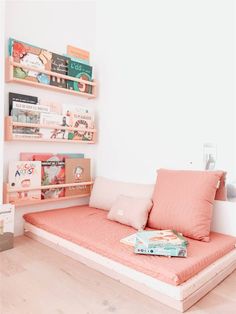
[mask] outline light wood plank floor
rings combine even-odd
[[[4,252],[0,253],[0,314],[107,314],[176,314],[177,312],[147,297],[100,273],[88,268],[84,265],[49,248],[37,242],[22,236],[15,239],[15,248]],[[186,313],[197,314],[236,314],[236,271],[233,274],[206,296]]]

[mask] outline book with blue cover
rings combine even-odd
[[[70,59],[69,61],[68,68],[68,74],[69,76],[78,78],[82,79],[86,81],[92,81],[92,67],[89,65],[79,62],[74,61]],[[77,82],[68,80],[68,81],[67,85],[68,89],[79,91],[79,92],[92,93],[92,86],[88,85],[84,83]]]
[[[134,252],[138,254],[157,255],[168,256],[183,257],[187,257],[187,249],[188,241],[179,233],[174,230],[156,230],[154,231],[141,231],[136,234],[136,240],[134,248]]]
[[[188,242],[182,235],[182,234],[177,232],[173,230],[155,230],[151,231],[141,231],[130,235],[120,240],[120,242],[130,246],[134,247],[134,253],[139,254],[152,255],[180,257],[187,257],[187,248]]]

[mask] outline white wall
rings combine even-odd
[[[61,101],[97,106],[99,118],[99,142],[97,146],[51,145],[43,143],[32,145],[32,143],[5,143],[5,180],[8,160],[15,160],[20,151],[57,152],[84,152],[89,156],[96,158],[96,174],[122,180],[141,182],[154,182],[156,169],[160,167],[198,169],[202,167],[202,151],[204,142],[216,143],[218,147],[217,167],[228,170],[230,179],[236,179],[234,163],[235,158],[234,151],[235,136],[233,106],[233,0],[172,0],[140,1],[96,0],[96,4],[92,1],[6,1],[6,40],[11,36],[62,54],[69,43],[90,50],[92,54],[95,73],[99,83],[99,98],[94,101],[88,101],[82,98],[42,91],[24,86],[6,84],[6,92],[12,91],[35,95]],[[34,208],[24,209],[17,209],[17,219],[16,228],[18,234],[21,229],[21,216],[26,210],[43,209],[39,206]],[[42,208],[56,207],[53,203]],[[5,114],[8,114],[6,101]],[[63,205],[58,202],[57,207]]]
[[[127,1],[101,1],[97,7],[96,46],[97,65],[100,81],[99,114],[99,138],[97,168],[98,174],[127,181],[151,182],[155,181],[155,170],[160,167],[192,169],[201,169],[203,157],[203,144],[208,142],[218,144],[217,168],[227,169],[230,178],[235,178],[233,148],[235,141],[235,135],[233,129],[233,78],[233,18],[232,9],[233,1],[225,0],[205,0]]]
[[[66,46],[69,44],[91,51],[92,63],[93,64],[95,37],[95,3],[92,1],[7,1],[6,6],[6,25],[5,40],[7,53],[7,43],[9,36],[61,54],[66,52]],[[5,158],[4,165],[4,179],[7,180],[8,162],[19,158],[19,152],[49,152],[56,153],[61,152],[85,153],[86,157],[94,157],[95,145],[56,144],[46,143],[5,142],[4,153]],[[5,101],[5,115],[8,115],[8,91],[34,95],[64,103],[71,103],[81,105],[88,105],[95,109],[95,102],[81,97],[73,96],[39,89],[15,84],[6,84]],[[61,202],[16,209],[16,214],[15,233],[18,234],[22,232],[22,216],[25,212],[72,205],[78,203],[78,199],[70,202]],[[87,203],[87,198],[81,202]]]

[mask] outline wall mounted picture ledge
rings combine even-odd
[[[86,185],[91,186],[93,185],[93,181],[87,181],[89,182],[69,183],[63,184],[47,185],[30,188],[12,189],[8,183],[4,183],[4,191],[3,195],[4,199],[4,203],[10,203],[9,200],[9,195],[10,193],[21,192],[26,192],[34,190],[43,190],[54,189],[72,187],[84,186]],[[78,198],[81,198],[90,196],[90,193],[85,193],[87,194],[73,195],[69,196],[65,196],[57,198],[40,199],[34,200],[17,200],[17,202],[11,203],[15,205],[15,207],[26,206],[30,205],[37,204],[67,200]]]
[[[14,83],[25,84],[34,87],[38,88],[37,87],[50,90],[67,94],[70,94],[84,97],[89,99],[97,97],[96,96],[96,89],[97,85],[95,80],[91,81],[93,82],[88,81],[78,78],[65,75],[51,71],[48,71],[43,69],[39,69],[35,67],[27,66],[23,64],[15,62],[14,62],[12,57],[8,57],[6,60],[6,82],[9,83]],[[62,79],[65,79],[69,81],[82,83],[92,87],[92,93],[80,92],[81,91],[72,90],[65,88],[45,84],[14,77],[14,67],[19,67],[26,70],[31,71],[38,72],[51,76]]]
[[[95,129],[86,129],[86,133],[87,132],[93,133],[93,141],[79,140],[62,139],[52,138],[43,138],[27,137],[23,135],[25,134],[17,134],[13,133],[13,128],[15,127],[42,128],[56,130],[60,130],[73,131],[84,132],[84,129],[80,128],[71,127],[67,127],[56,125],[37,124],[27,123],[15,122],[11,119],[13,118],[9,116],[5,118],[5,141],[24,141],[45,142],[53,142],[57,143],[59,142],[64,143],[85,144],[94,144],[96,141],[96,134],[97,130]]]

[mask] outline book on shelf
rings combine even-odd
[[[73,127],[81,129],[80,131],[69,131],[68,135],[68,139],[84,141],[92,141],[94,138],[94,133],[92,132],[86,131],[86,129],[94,129],[95,125],[94,120],[95,120],[94,115],[94,110],[90,109],[80,106],[71,105],[67,105],[63,104],[63,114],[69,117],[68,122],[70,127]]]
[[[89,52],[83,49],[79,48],[69,45],[67,45],[67,56],[69,56],[72,60],[86,64],[89,64],[90,54]]]
[[[134,250],[134,252],[138,254],[155,255],[171,256],[182,257],[187,257],[187,248],[188,242],[182,235],[182,234],[177,232],[173,230],[155,230],[153,231],[141,231],[136,234],[136,240]]]
[[[68,75],[72,77],[74,77],[85,80],[86,81],[92,81],[92,67],[89,65],[84,64],[70,59],[69,61],[68,68]],[[77,82],[68,80],[67,85],[68,89],[91,94],[92,92],[92,86],[89,85],[85,83]]]
[[[32,45],[21,41],[10,38],[9,41],[9,55],[12,56],[14,61],[22,65],[37,68],[39,71],[35,71],[29,70],[19,67],[14,67],[13,76],[17,78],[23,79],[44,84],[50,84],[50,76],[40,72],[42,70],[46,70],[51,71],[51,65],[52,53],[49,51]]]
[[[9,163],[8,180],[11,189],[16,189],[33,188],[41,186],[41,161],[14,161]],[[9,202],[16,202],[28,200],[41,200],[41,190],[33,190],[31,191],[21,191],[17,192],[9,193]]]
[[[82,153],[58,153],[60,154],[56,154],[58,155],[65,159],[68,158],[72,158],[70,159],[75,158],[84,158],[84,154]]]
[[[41,161],[41,184],[42,186],[49,185],[64,184],[65,182],[65,162],[63,157],[58,155],[48,154],[41,154],[37,155],[34,155],[34,159],[38,161]],[[47,199],[63,197],[64,195],[64,188],[55,188],[51,189],[41,190],[41,198],[43,199]]]
[[[20,160],[23,161],[32,161],[36,160],[35,157],[42,156],[47,156],[52,154],[50,153],[46,153],[28,152],[21,152],[20,155]],[[62,158],[63,162],[66,158],[84,158],[84,154],[82,153],[59,153],[55,155],[57,155],[61,158],[60,159]]]
[[[51,154],[52,153],[38,153],[34,152],[36,153],[32,152],[21,152],[20,155],[20,160],[23,161],[37,161],[34,157],[35,155],[40,156],[38,155],[44,156],[42,155],[46,156],[45,155],[47,156]]]
[[[68,68],[69,58],[65,56],[60,55],[55,53],[52,53],[51,71],[61,74],[66,75],[68,75]],[[63,78],[59,78],[55,76],[51,76],[50,81],[50,85],[57,86],[63,88],[67,88],[67,80]]]
[[[11,115],[12,108],[13,104],[13,101],[29,104],[37,104],[39,100],[38,101],[38,97],[29,95],[27,95],[16,93],[9,92],[9,115]]]
[[[55,114],[61,115],[62,113],[62,105],[59,103],[54,101],[42,99],[39,99],[39,103],[40,105],[49,107],[49,109],[50,113]]]
[[[18,101],[13,101],[12,103],[12,107],[11,114],[13,122],[29,123],[34,124],[39,124],[40,122],[40,118],[42,113],[45,113],[49,111],[49,107],[38,105],[40,104],[35,104],[22,102]],[[16,134],[24,135],[26,137],[38,138],[41,137],[39,128],[22,126],[14,126],[13,129],[13,133]]]
[[[61,115],[49,113],[41,113],[40,120],[40,124],[49,125],[68,127],[69,125],[69,118],[65,115]],[[40,133],[43,139],[68,139],[68,131],[63,129],[59,129],[55,128],[56,129],[48,128],[42,128],[44,127],[40,128]]]
[[[65,183],[78,183],[82,182],[91,181],[90,166],[90,159],[86,158],[66,158],[65,161]],[[65,195],[67,196],[78,195],[89,194],[91,189],[92,188],[88,185],[83,185],[79,186],[69,187],[65,189]]]

